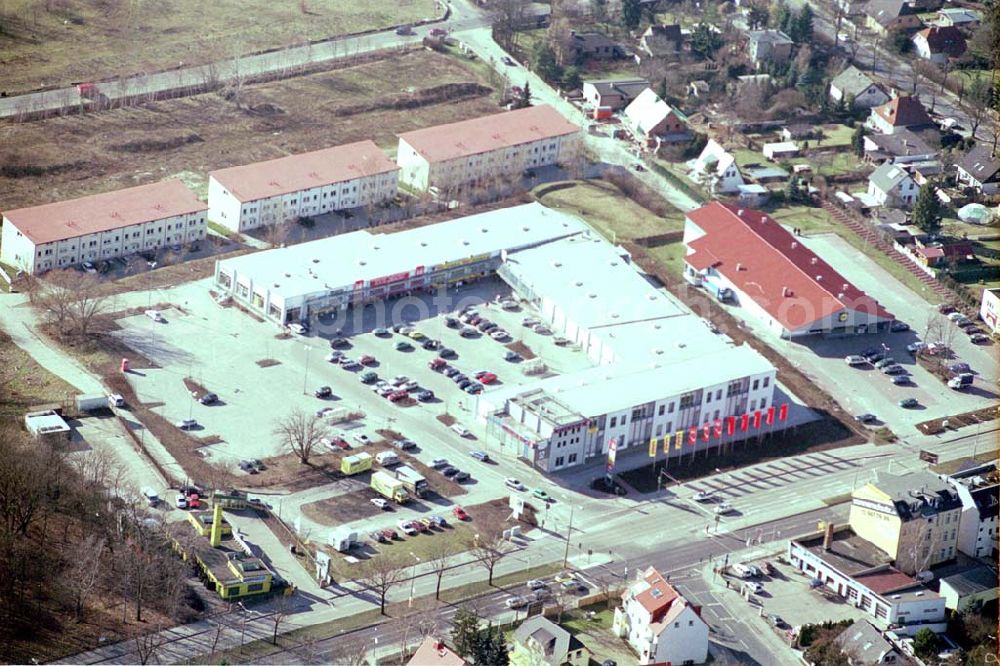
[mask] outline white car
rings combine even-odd
[[[178,494],[176,497],[176,504],[177,508],[182,509],[188,509],[188,502],[186,496],[182,494]]]
[[[417,534],[418,530],[413,526],[412,521],[408,520],[401,520],[396,526],[408,536],[413,536]]]
[[[400,386],[410,381],[408,377],[404,375],[399,375],[394,377],[391,383],[394,386]]]
[[[727,502],[721,502],[714,507],[714,513],[718,515],[723,515],[731,512],[734,510],[731,504]]]
[[[511,609],[522,608],[528,604],[528,600],[521,596],[514,596],[516,597],[511,597],[505,600],[506,607]]]
[[[855,366],[864,365],[868,363],[867,359],[861,356],[857,355],[850,355],[845,358],[845,363],[850,366]]]
[[[529,589],[534,590],[538,590],[547,588],[547,584],[543,580],[535,579],[530,579],[526,584]]]
[[[753,581],[745,581],[743,584],[746,589],[755,594],[760,594],[765,589],[761,583]]]
[[[301,324],[297,323],[293,323],[289,325],[289,329],[295,334],[302,335],[306,333],[306,328]]]
[[[156,322],[161,323],[165,321],[165,320],[160,311],[156,310],[146,310],[144,314],[149,318]]]
[[[510,488],[520,491],[524,491],[527,490],[526,486],[516,478],[505,478],[505,485]]]
[[[385,499],[379,498],[372,498],[370,501],[373,505],[380,509],[384,510],[390,507],[389,503]]]
[[[711,500],[713,497],[712,493],[708,491],[699,491],[694,494],[692,499],[697,502],[703,502]]]
[[[371,441],[369,437],[363,433],[358,433],[353,436],[353,439],[360,444],[367,445],[371,443]]]
[[[192,429],[198,426],[197,420],[193,419],[186,419],[176,422],[175,424],[176,427],[182,430],[187,430]]]

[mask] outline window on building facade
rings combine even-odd
[[[671,401],[668,405],[668,413],[673,413],[674,411],[675,404],[672,402]]]
[[[567,459],[569,464],[575,463],[577,460],[577,455],[575,452],[574,454],[570,454]]]
[[[752,390],[758,390],[759,384],[759,380],[755,379],[752,384]]]
[[[554,465],[555,467],[559,467],[563,466],[564,462],[564,457],[562,456],[558,456],[555,460]]]
[[[763,387],[766,388],[769,386],[770,377],[765,377],[763,381]]]
[[[659,416],[663,416],[665,411],[665,407],[667,407],[663,404],[661,404],[658,410],[658,414]]]

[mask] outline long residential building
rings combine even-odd
[[[209,219],[237,232],[287,222],[298,218],[391,201],[396,196],[398,189],[398,167],[370,140],[358,142],[251,164],[209,172]]]
[[[400,181],[414,190],[423,191],[433,187],[444,193],[494,177],[519,176],[527,169],[569,162],[579,154],[581,140],[580,127],[568,121],[554,107],[541,105],[413,131],[399,135],[397,162],[401,168]]]
[[[888,331],[894,317],[874,299],[854,285],[772,218],[759,211],[713,202],[687,213],[683,239],[686,246],[684,276],[691,284],[704,287],[714,294],[731,293],[737,305],[781,337],[790,339],[805,336],[841,336]]]
[[[205,238],[207,205],[202,202],[179,179],[161,182],[32,207],[4,211],[0,260],[29,274],[67,267],[84,262],[93,262],[195,241]]]

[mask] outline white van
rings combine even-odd
[[[753,574],[752,569],[748,566],[742,563],[734,563],[731,567],[733,573],[737,576],[741,578],[746,579],[752,578]]]
[[[471,434],[466,428],[457,423],[450,425],[450,429],[457,433],[461,437],[466,437]]]
[[[400,463],[400,459],[396,453],[391,451],[384,451],[379,453],[375,457],[377,463],[385,467],[392,466]]]
[[[154,507],[158,505],[160,501],[160,499],[157,492],[151,488],[147,487],[144,487],[141,492],[148,502],[150,507]]]
[[[145,315],[151,319],[156,322],[163,322],[164,318],[159,310],[145,310]]]

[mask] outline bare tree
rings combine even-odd
[[[492,587],[495,568],[499,563],[511,550],[509,542],[504,539],[501,526],[491,526],[477,534],[471,551],[481,566],[488,572],[488,584]]]
[[[492,23],[494,40],[505,50],[509,51],[513,46],[517,30],[523,27],[526,14],[527,3],[523,0],[497,0],[493,5]]]
[[[74,558],[68,576],[75,583],[69,587],[74,609],[74,617],[78,622],[82,620],[87,599],[101,579],[101,558],[106,542],[104,538],[93,535],[87,535],[77,546],[74,551]]]
[[[329,435],[329,430],[325,423],[319,418],[302,410],[296,409],[275,424],[272,432],[279,440],[283,448],[287,448],[299,458],[301,464],[308,464],[310,459],[321,440]]]
[[[397,559],[383,555],[367,560],[361,570],[361,575],[357,578],[362,584],[371,589],[379,596],[380,614],[385,615],[386,598],[390,590],[404,577],[405,565]]]
[[[277,638],[280,626],[287,616],[290,609],[290,598],[287,596],[281,596],[274,605],[273,613],[270,618],[273,627],[272,640],[272,645],[277,645]]]
[[[133,640],[137,657],[140,664],[144,666],[157,658],[157,654],[165,641],[158,628],[154,631],[146,633],[139,633],[135,635]]]
[[[283,247],[291,232],[292,226],[292,222],[282,221],[278,221],[277,223],[266,226],[262,239],[272,248]]]
[[[57,334],[85,338],[92,332],[92,328],[97,319],[107,311],[108,302],[100,278],[93,274],[81,275],[71,270],[50,271],[44,278],[36,278],[29,283],[29,297],[32,303],[56,325]]]
[[[435,600],[440,600],[440,592],[442,580],[445,574],[451,567],[454,557],[458,551],[456,545],[450,540],[441,539],[434,542],[429,553],[428,563],[431,567],[436,577]]]

